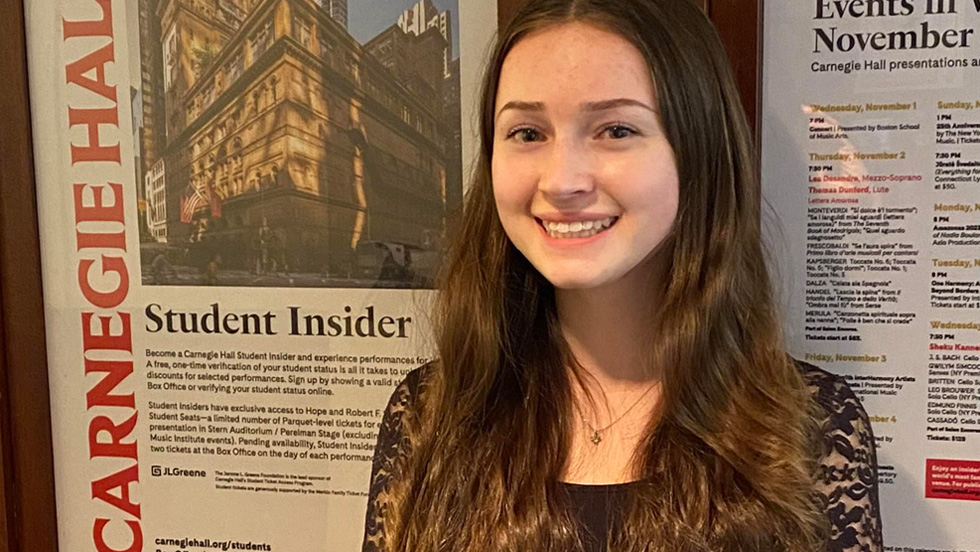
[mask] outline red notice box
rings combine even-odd
[[[925,498],[967,500],[980,501],[980,461],[940,459],[926,459]]]

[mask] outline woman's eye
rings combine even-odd
[[[516,138],[520,142],[533,142],[541,140],[541,134],[538,130],[531,128],[525,127],[515,129],[510,132],[507,137],[509,139]]]
[[[632,128],[622,125],[612,125],[603,129],[603,134],[613,139],[621,139],[626,138],[637,133]]]

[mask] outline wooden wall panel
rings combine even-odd
[[[7,437],[9,433],[9,409],[6,399],[5,384],[0,386],[3,391],[0,401],[0,437],[0,484],[0,504],[4,505],[4,515],[0,516],[0,552],[6,552],[10,551],[9,540],[9,534],[7,526],[7,514],[9,510],[7,506],[7,485],[6,475],[10,469],[12,452]],[[6,380],[6,366],[3,351],[3,345],[0,343],[0,380]],[[0,336],[4,336],[3,311],[2,304],[0,304]]]
[[[758,90],[761,54],[759,37],[761,28],[760,13],[761,0],[706,0],[708,17],[713,21],[726,48],[735,73],[735,77],[750,126],[755,131],[758,125],[757,121],[759,101]]]
[[[27,83],[23,4],[18,0],[2,0],[0,25],[0,118],[0,223],[0,437],[2,445],[2,490],[4,535],[0,549],[12,552],[56,552],[57,542],[48,385],[41,285],[40,260]]]

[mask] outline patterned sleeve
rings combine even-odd
[[[404,415],[414,404],[414,399],[418,392],[421,368],[409,373],[404,380],[396,388],[392,394],[383,415],[373,458],[365,525],[362,552],[382,552],[385,548],[384,523],[386,494],[393,475],[395,460],[403,443],[402,420]]]
[[[883,547],[879,504],[875,442],[869,418],[860,401],[842,378],[805,363],[799,362],[816,401],[826,415],[820,438],[821,456],[817,472],[816,489],[824,500],[831,528],[829,552],[883,552]]]

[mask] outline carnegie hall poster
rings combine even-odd
[[[494,3],[439,0],[34,0],[25,2],[50,372],[59,536],[62,550],[141,551],[267,550],[296,552],[359,550],[372,454],[381,411],[396,382],[430,357],[428,314],[436,267],[460,207],[467,163],[473,152],[471,100],[496,18]]]

